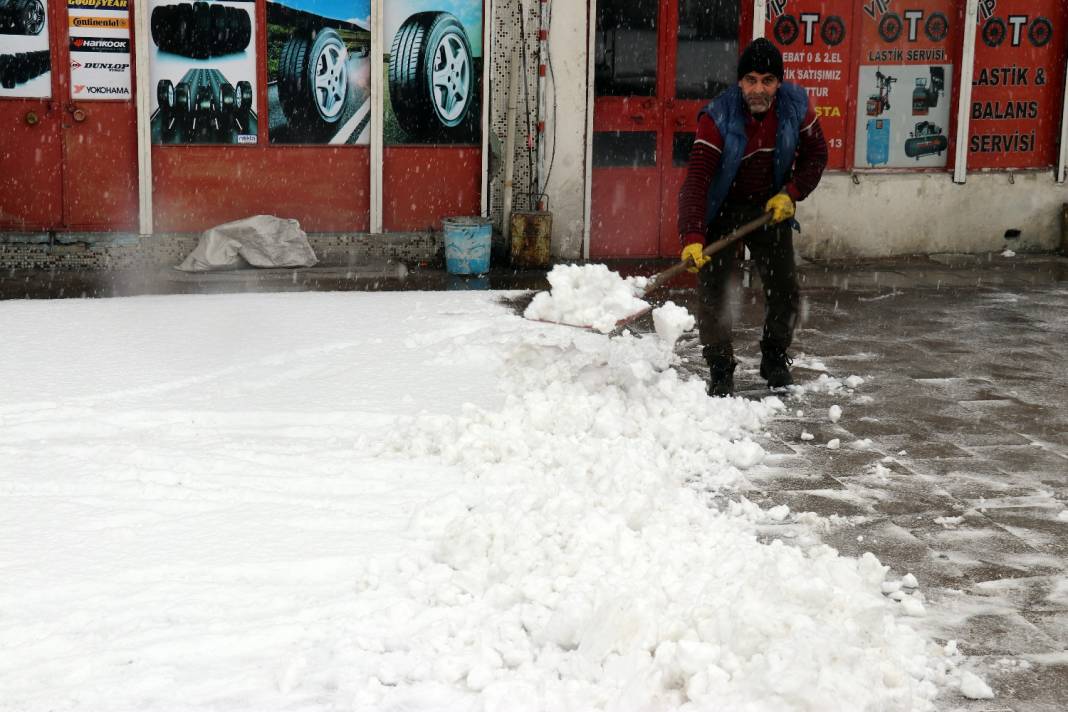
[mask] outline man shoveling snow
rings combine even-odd
[[[791,232],[794,204],[815,190],[828,160],[827,146],[817,117],[802,86],[783,82],[783,57],[777,48],[763,37],[752,42],[739,60],[737,87],[731,87],[701,111],[686,179],[680,192],[679,215],[683,260],[692,259],[699,280],[698,321],[704,356],[710,368],[709,395],[732,395],[735,364],[731,340],[733,275],[738,261],[736,248],[725,250],[712,260],[702,255],[702,246],[769,210],[775,223],[744,241],[752,254],[763,285],[766,300],[760,372],[772,389],[792,384],[787,352],[797,322],[799,298]]]

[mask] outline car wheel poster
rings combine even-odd
[[[268,0],[267,5],[267,57],[269,134],[271,143],[338,144],[368,144],[370,136],[370,0]]]
[[[51,66],[49,48],[49,31],[47,19],[47,0],[0,0],[0,97],[51,98]]]
[[[861,14],[861,61],[857,78],[857,113],[854,162],[856,167],[942,168],[948,165],[953,78],[952,49],[955,45],[957,10],[951,0],[918,0],[907,5],[897,2],[874,3],[866,6]]]
[[[482,0],[390,0],[384,8],[384,37],[387,86],[383,132],[386,144],[472,144],[480,141],[482,42]]]
[[[258,140],[258,118],[256,112],[255,3],[251,1],[169,2],[158,0],[152,4],[150,17],[152,98],[152,137],[155,144],[255,144]]]

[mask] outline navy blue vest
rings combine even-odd
[[[733,85],[708,104],[700,113],[708,114],[715,123],[723,139],[723,151],[718,172],[708,190],[705,224],[710,225],[717,215],[725,200],[734,181],[744,156],[748,138],[746,131],[746,110],[741,90],[738,85]],[[778,90],[775,104],[778,120],[774,165],[775,193],[782,189],[794,161],[803,121],[808,111],[809,105],[807,92],[801,86],[791,83],[783,83]]]

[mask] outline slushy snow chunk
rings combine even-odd
[[[694,328],[696,319],[684,308],[669,301],[662,306],[653,310],[652,314],[655,331],[660,338],[668,345],[673,345],[683,333]]]
[[[617,321],[647,308],[648,304],[640,298],[648,281],[645,277],[622,278],[619,274],[608,269],[604,264],[589,265],[557,265],[546,275],[551,287],[550,291],[537,294],[523,314],[525,318],[589,327],[606,334],[613,330]]]

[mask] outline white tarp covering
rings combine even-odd
[[[312,267],[318,260],[297,220],[265,215],[259,215],[217,226],[207,230],[202,234],[198,245],[176,269],[191,272],[206,271],[250,266],[261,267]]]

